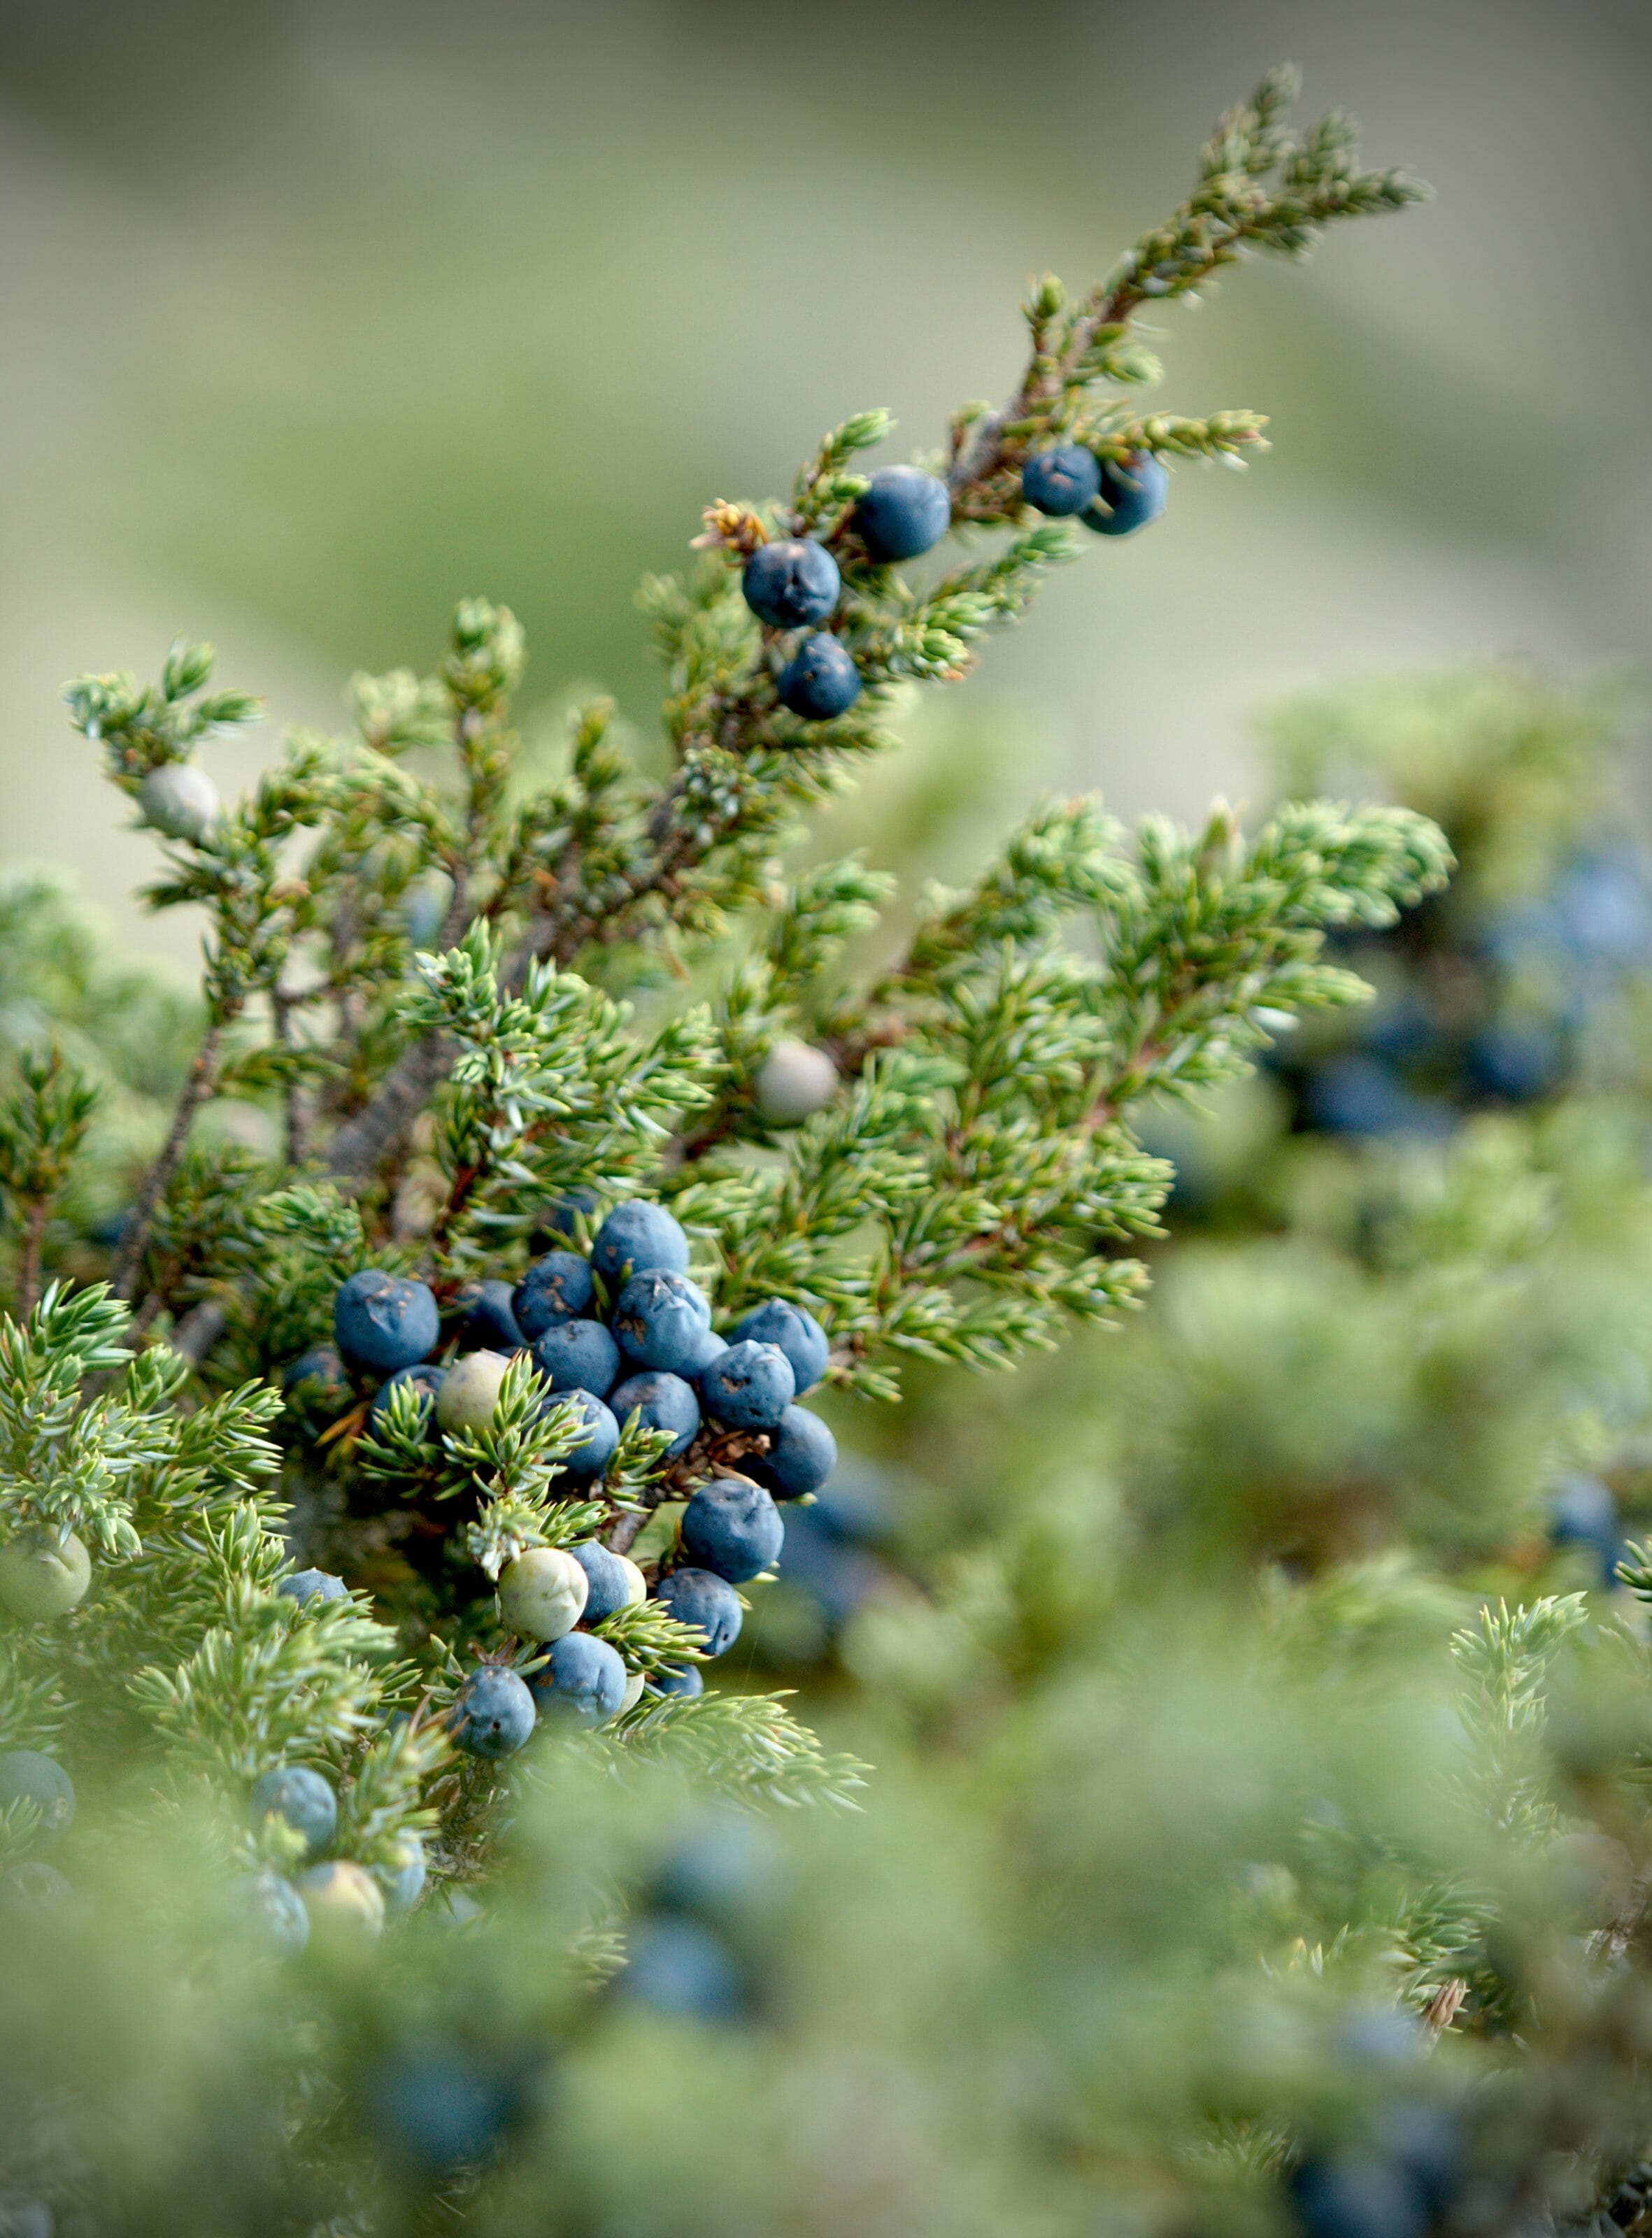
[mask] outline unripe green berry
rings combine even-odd
[[[443,1428],[453,1431],[481,1429],[491,1420],[495,1411],[508,1362],[505,1355],[494,1351],[480,1350],[460,1357],[447,1372],[436,1400],[436,1417]]]
[[[579,1563],[565,1549],[531,1548],[511,1562],[501,1574],[498,1592],[501,1621],[511,1631],[547,1642],[560,1639],[574,1627],[585,1608],[588,1589],[587,1577]]]
[[[72,1533],[60,1544],[53,1533],[30,1530],[0,1547],[0,1602],[14,1616],[24,1622],[42,1622],[63,1616],[76,1607],[85,1595],[90,1581],[90,1559],[85,1546]]]
[[[385,1902],[378,1883],[366,1869],[350,1860],[335,1860],[313,1866],[300,1876],[297,1884],[304,1900],[315,1933],[341,1940],[376,1937],[384,1925]]]
[[[200,842],[217,820],[222,811],[222,800],[213,779],[203,769],[191,762],[163,763],[144,777],[137,797],[144,820],[151,828],[174,839]]]
[[[622,1715],[633,1708],[641,1698],[645,1683],[644,1674],[640,1672],[633,1672],[628,1676],[626,1689],[618,1714]]]
[[[826,1106],[840,1083],[836,1065],[826,1051],[789,1037],[774,1043],[753,1081],[756,1100],[762,1116],[774,1124],[796,1124]]]

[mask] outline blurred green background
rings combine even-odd
[[[154,665],[175,630],[216,639],[227,679],[266,692],[281,718],[333,724],[348,671],[434,658],[454,598],[473,589],[509,601],[528,625],[538,692],[599,677],[646,723],[654,690],[629,599],[642,571],[677,564],[706,499],[779,490],[818,432],[858,407],[893,406],[902,451],[933,441],[952,403],[1006,388],[1020,353],[1019,293],[1038,268],[1085,283],[1178,197],[1214,113],[1285,55],[1307,69],[1307,105],[1349,104],[1365,120],[1369,161],[1413,162],[1441,191],[1430,209],[1335,238],[1312,270],[1245,270],[1207,308],[1169,319],[1169,408],[1250,405],[1271,413],[1277,450],[1248,476],[1184,469],[1164,531],[1091,555],[965,688],[1007,738],[995,811],[1058,780],[1103,784],[1117,808],[1198,811],[1213,788],[1255,793],[1243,718],[1258,697],[1343,668],[1511,652],[1570,664],[1635,656],[1652,538],[1652,439],[1640,408],[1652,328],[1652,268],[1640,248],[1652,162],[1644,122],[1652,51],[1646,11],[1606,0],[1394,0],[1362,10],[1300,0],[970,10],[848,0],[832,9],[605,0],[602,7],[272,3],[250,8],[6,0],[0,6],[0,720],[5,857],[73,862],[89,893],[114,908],[152,861],[66,729],[56,688],[79,669]],[[137,945],[178,952],[188,933],[126,915]]]

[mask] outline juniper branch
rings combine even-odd
[[[1038,436],[1069,415],[1092,380],[1151,377],[1131,356],[1129,322],[1146,303],[1198,294],[1217,272],[1253,248],[1297,257],[1308,254],[1323,227],[1339,218],[1399,209],[1425,198],[1429,189],[1404,170],[1359,173],[1352,126],[1338,115],[1324,120],[1297,142],[1283,121],[1299,89],[1299,72],[1283,64],[1265,77],[1250,102],[1227,113],[1204,151],[1196,191],[1164,226],[1142,237],[1109,278],[1071,309],[1058,282],[1044,281],[1029,308],[1035,346],[1018,388],[1002,408],[959,423],[948,477],[957,517],[998,517],[1005,500],[999,480]],[[1180,448],[1178,441],[1155,443],[1149,427],[1117,439],[1119,455],[1140,440],[1153,447]],[[1256,429],[1235,430],[1237,440],[1253,440]]]

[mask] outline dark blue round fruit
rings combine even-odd
[[[1096,499],[1102,484],[1102,472],[1095,454],[1080,445],[1067,442],[1030,457],[1022,472],[1022,493],[1026,502],[1050,517],[1065,517],[1079,513]]]
[[[773,1298],[745,1314],[730,1334],[731,1343],[747,1340],[777,1347],[785,1354],[793,1369],[796,1396],[799,1397],[819,1382],[829,1362],[829,1341],[820,1324],[806,1308],[786,1301]]]
[[[1382,2109],[1373,2124],[1378,2149],[1403,2168],[1420,2191],[1431,2220],[1443,2214],[1461,2183],[1464,2171],[1465,2140],[1456,2109],[1436,2100],[1408,2095]]]
[[[1494,1022],[1470,1038],[1463,1049],[1463,1069],[1470,1086],[1476,1093],[1502,1102],[1520,1104],[1538,1101],[1559,1086],[1567,1069],[1568,1047],[1563,1030],[1553,1021],[1503,1019]]]
[[[293,1956],[303,1950],[310,1937],[309,1915],[301,1896],[289,1880],[270,1870],[245,1876],[236,1890],[243,1918],[261,1940],[281,1955]]]
[[[570,1715],[591,1727],[605,1723],[620,1711],[626,1693],[628,1674],[622,1657],[611,1644],[587,1632],[574,1631],[551,1643],[548,1661],[533,1678],[532,1687],[540,1710]]]
[[[534,1363],[554,1392],[580,1389],[605,1397],[620,1372],[620,1347],[614,1336],[601,1322],[586,1318],[563,1321],[546,1329],[534,1341],[532,1349]]]
[[[682,1549],[692,1563],[736,1586],[756,1577],[780,1558],[786,1528],[773,1499],[762,1487],[740,1478],[715,1480],[697,1488],[687,1503],[680,1526]]]
[[[1307,1115],[1314,1127],[1329,1133],[1359,1135],[1437,1136],[1449,1130],[1449,1114],[1408,1086],[1387,1064],[1355,1051],[1330,1059],[1310,1076],[1304,1099]]]
[[[793,1405],[785,1410],[766,1454],[752,1456],[746,1466],[780,1499],[795,1499],[816,1493],[827,1482],[837,1462],[837,1449],[833,1434],[820,1419],[807,1409]]]
[[[286,1766],[265,1773],[255,1783],[249,1800],[249,1815],[255,1829],[261,1827],[267,1816],[278,1816],[305,1841],[307,1857],[316,1858],[330,1845],[337,1828],[337,1800],[332,1786],[319,1772],[305,1766]]]
[[[1122,461],[1107,460],[1101,468],[1098,500],[1083,513],[1084,523],[1096,533],[1110,536],[1128,535],[1159,519],[1168,502],[1170,482],[1168,471],[1156,456],[1144,452]]]
[[[687,1664],[680,1666],[660,1666],[648,1682],[653,1691],[662,1696],[692,1698],[700,1696],[704,1691],[704,1678],[700,1665]]]
[[[519,2095],[513,2083],[462,2045],[414,2045],[403,2047],[364,2081],[362,2104],[370,2129],[389,2158],[429,2179],[488,2160],[507,2136]]]
[[[368,1268],[348,1278],[337,1293],[333,1316],[335,1345],[347,1363],[361,1373],[386,1376],[426,1360],[440,1339],[440,1317],[435,1295],[425,1283]]]
[[[302,1406],[341,1410],[349,1402],[351,1393],[339,1350],[330,1345],[312,1347],[291,1363],[282,1376],[283,1395]]]
[[[952,503],[947,484],[935,476],[910,465],[896,465],[874,473],[855,510],[854,525],[871,558],[882,563],[912,559],[932,548],[946,533],[951,522]]]
[[[454,1699],[448,1719],[455,1745],[465,1753],[494,1761],[518,1752],[532,1735],[536,1718],[534,1700],[527,1685],[514,1672],[494,1665],[484,1665],[469,1674]]]
[[[584,1434],[581,1443],[561,1459],[561,1466],[572,1475],[594,1478],[600,1475],[613,1459],[620,1440],[621,1419],[602,1399],[588,1390],[577,1388],[555,1394],[546,1403],[552,1409],[569,1400],[574,1403]]]
[[[819,1623],[822,1644],[839,1634],[869,1599],[890,1585],[892,1573],[874,1554],[839,1536],[823,1517],[823,1498],[800,1506],[788,1506],[786,1520],[785,1572],[793,1606],[800,1599],[812,1605],[812,1613]]]
[[[693,1387],[680,1377],[668,1373],[650,1371],[634,1375],[616,1386],[608,1396],[613,1412],[622,1427],[634,1410],[639,1414],[642,1427],[671,1431],[673,1442],[665,1450],[667,1459],[676,1459],[689,1448],[700,1428],[700,1409]]]
[[[588,1590],[581,1619],[589,1624],[599,1623],[646,1598],[646,1586],[640,1568],[628,1559],[593,1540],[572,1546],[567,1551],[587,1574]]]
[[[389,1407],[396,1390],[406,1387],[418,1395],[421,1420],[428,1430],[432,1407],[439,1396],[447,1372],[441,1365],[428,1362],[399,1370],[384,1383],[375,1394],[369,1408],[369,1422],[377,1425]]]
[[[1596,1557],[1603,1589],[1609,1590],[1617,1583],[1616,1570],[1625,1551],[1616,1498],[1602,1479],[1577,1472],[1563,1479],[1549,1499],[1550,1538],[1556,1546],[1584,1548]]]
[[[698,1387],[705,1375],[729,1349],[727,1340],[708,1328],[702,1335],[693,1365],[684,1371],[686,1380],[693,1381]]]
[[[502,1281],[491,1279],[464,1282],[454,1300],[461,1317],[456,1332],[461,1350],[490,1350],[509,1354],[521,1348],[524,1340],[513,1308],[513,1286]]]
[[[341,1578],[319,1569],[312,1568],[294,1573],[278,1582],[276,1592],[302,1604],[312,1599],[328,1602],[348,1599],[348,1590]]]
[[[684,1274],[656,1268],[633,1275],[621,1288],[612,1318],[612,1330],[627,1357],[641,1366],[685,1376],[696,1373],[695,1363],[703,1356],[703,1340],[710,1326],[710,1305],[703,1292]]]
[[[807,639],[780,673],[777,689],[782,705],[803,719],[813,722],[831,720],[846,712],[861,695],[862,678],[853,658],[837,638],[822,632]]]
[[[747,1921],[773,1885],[778,1861],[773,1840],[761,1823],[748,1813],[722,1806],[692,1823],[662,1859],[649,1886],[648,1900],[654,1910],[697,1917],[708,1923]]]
[[[733,1958],[720,1939],[700,1923],[680,1918],[660,1918],[646,1922],[630,1935],[627,1965],[615,1980],[615,1995],[663,2016],[704,2022],[722,2022],[738,2017],[745,2003],[742,1979]]]
[[[1619,1528],[1619,1506],[1612,1490],[1602,1479],[1579,1471],[1563,1479],[1550,1498],[1550,1533],[1556,1544],[1589,1544],[1604,1539],[1616,1540]]]
[[[729,1346],[701,1375],[700,1385],[702,1403],[707,1411],[729,1427],[749,1430],[777,1427],[795,1392],[795,1379],[789,1361],[778,1346],[744,1339]]]
[[[530,1343],[549,1328],[592,1313],[595,1293],[590,1263],[577,1254],[556,1249],[532,1262],[512,1296],[513,1313],[523,1340]]]
[[[657,1599],[672,1617],[704,1634],[704,1652],[713,1658],[724,1654],[739,1636],[742,1619],[741,1605],[733,1587],[725,1579],[703,1568],[687,1567],[672,1573],[657,1587]]]
[[[71,1825],[76,1811],[76,1793],[69,1775],[55,1759],[37,1751],[20,1750],[0,1754],[0,1811],[14,1803],[26,1802],[33,1805],[38,1816],[35,1838],[45,1842],[53,1841]]]
[[[786,629],[815,626],[827,619],[836,606],[841,586],[838,564],[826,546],[813,540],[790,540],[761,546],[751,555],[744,568],[742,586],[746,603],[762,621]]]
[[[1402,2162],[1369,2148],[1349,2148],[1304,2160],[1290,2179],[1290,2195],[1298,2220],[1308,2238],[1423,2238],[1430,2219],[1422,2187]]]
[[[592,1265],[614,1293],[628,1275],[654,1269],[686,1273],[689,1261],[688,1239],[680,1225],[664,1207],[648,1199],[634,1199],[617,1206],[603,1222],[593,1245]]]

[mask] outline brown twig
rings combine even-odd
[[[289,1073],[282,1082],[283,1147],[286,1162],[291,1167],[302,1164],[308,1155],[309,1109],[299,1078]],[[295,1046],[292,1016],[298,999],[277,984],[269,990],[274,1032],[278,1047],[289,1055]]]
[[[30,1198],[23,1223],[17,1281],[17,1319],[25,1320],[39,1301],[43,1242],[50,1209],[50,1200],[44,1195]]]
[[[169,1341],[170,1348],[198,1367],[217,1342],[228,1324],[227,1310],[218,1300],[207,1299],[196,1305],[177,1325]]]
[[[223,1020],[210,1025],[202,1039],[181,1094],[166,1141],[150,1167],[126,1226],[112,1273],[112,1287],[116,1295],[130,1303],[157,1208],[184,1150],[195,1115],[216,1087],[221,1062]]]

